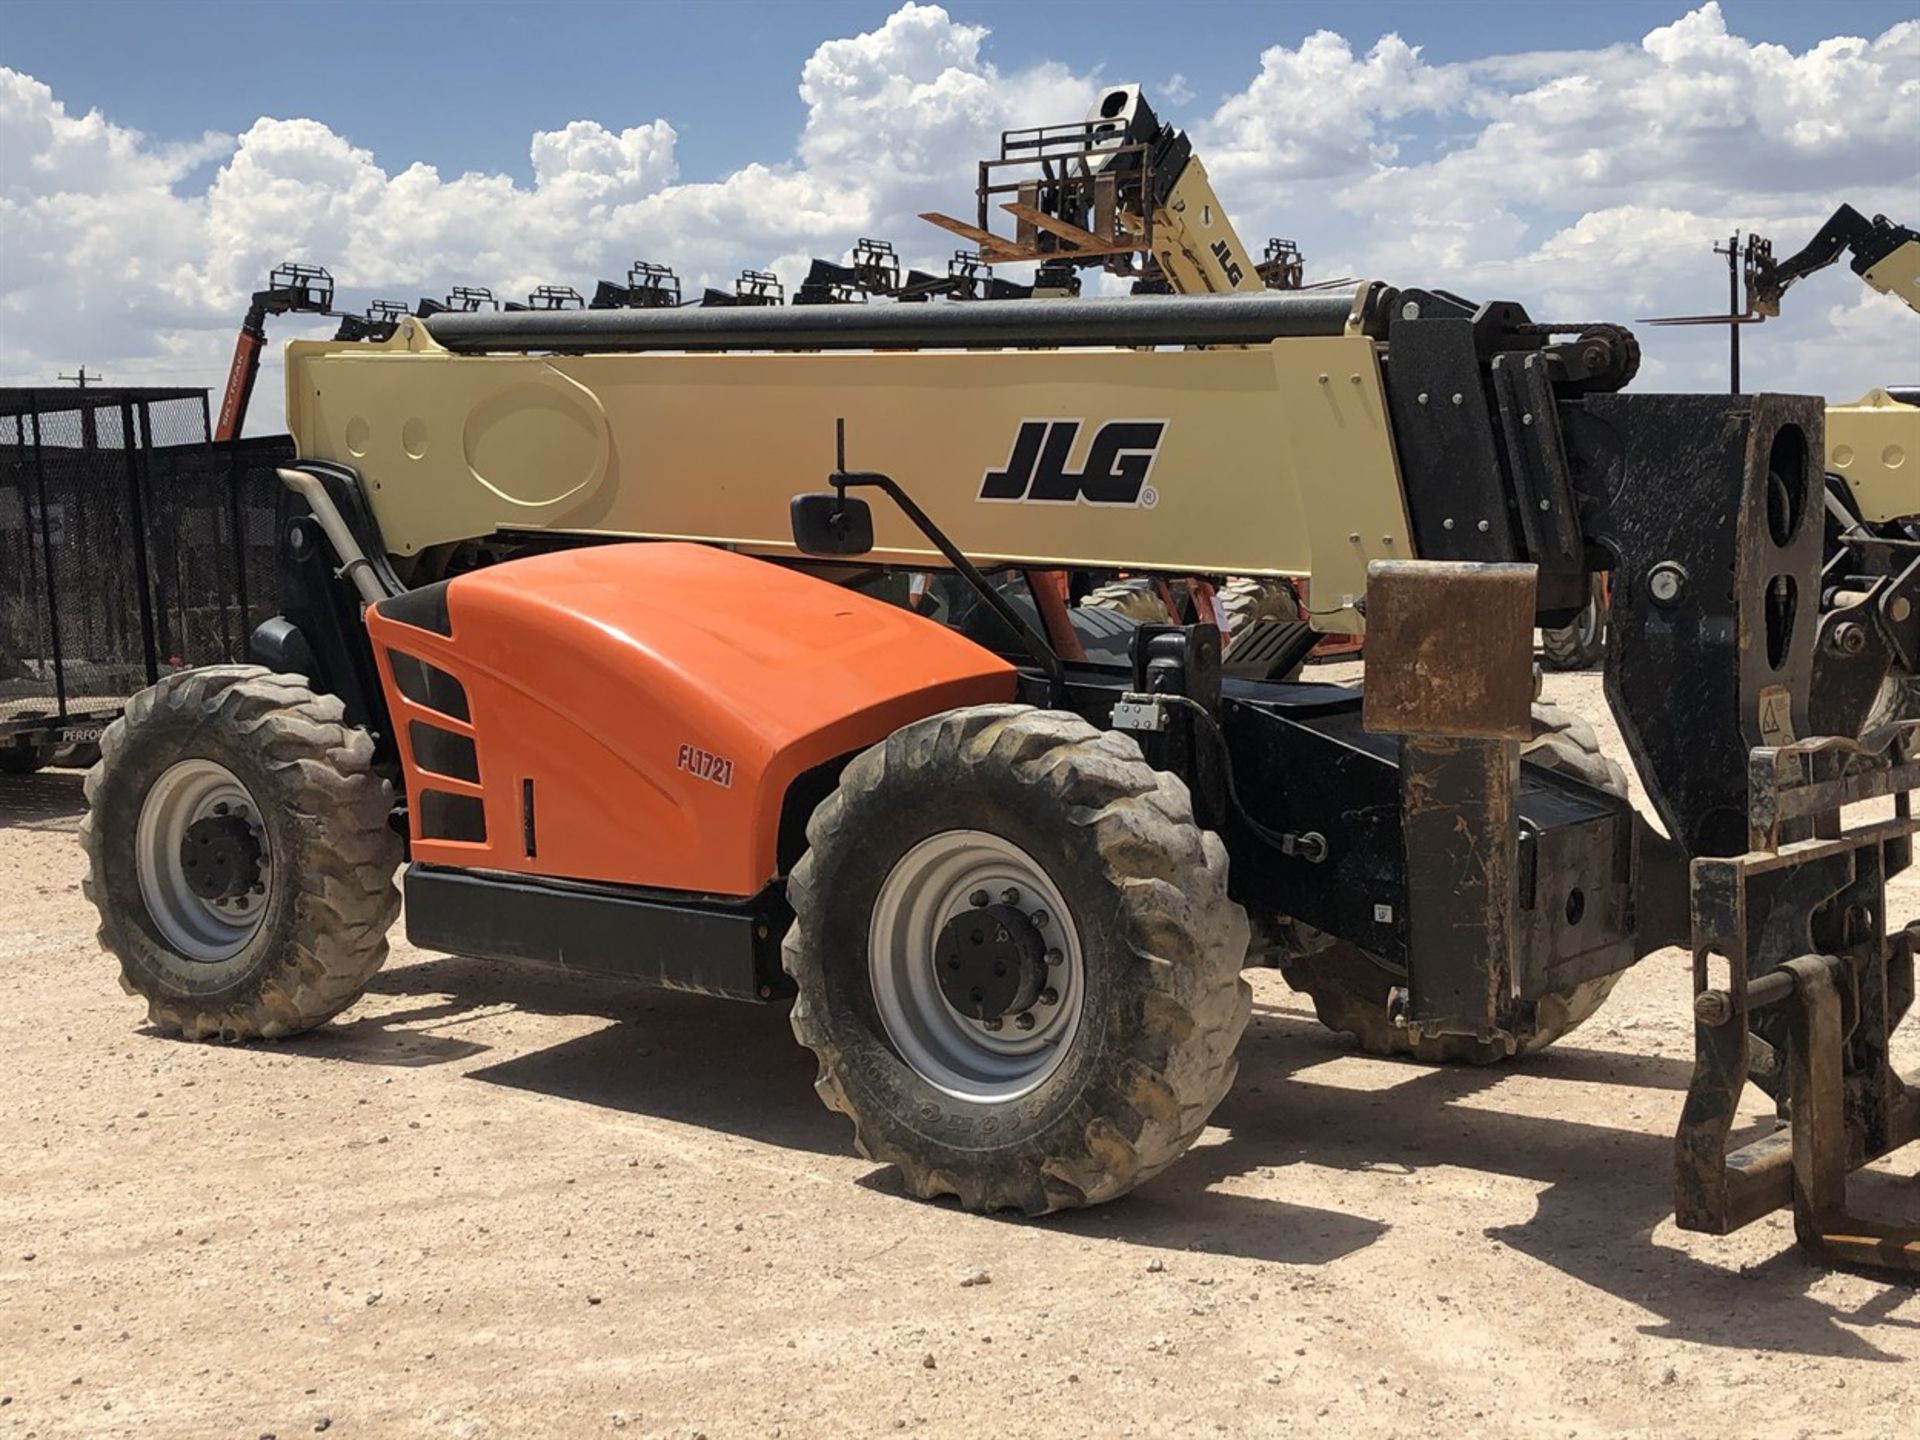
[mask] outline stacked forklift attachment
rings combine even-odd
[[[1915,830],[1909,792],[1920,784],[1920,764],[1902,759],[1916,726],[1909,721],[1858,746],[1824,739],[1753,750],[1749,853],[1696,859],[1692,876],[1696,1060],[1677,1140],[1676,1213],[1682,1228],[1723,1234],[1791,1205],[1798,1239],[1833,1263],[1886,1265],[1920,1274],[1920,1226],[1890,1226],[1854,1218],[1847,1207],[1847,1174],[1920,1137],[1920,1076],[1903,1080],[1889,1062],[1889,1038],[1914,1000],[1914,927],[1891,929],[1886,909],[1886,881],[1910,864]],[[1727,1151],[1741,1093],[1750,1081],[1778,1098],[1790,1127]],[[1894,817],[1848,829],[1839,824],[1842,805],[1892,793],[1896,800]]]

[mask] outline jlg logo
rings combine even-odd
[[[1237,287],[1241,282],[1244,272],[1233,256],[1230,246],[1223,240],[1218,240],[1210,246],[1211,252],[1222,267],[1228,281],[1232,285]]]
[[[1166,426],[1163,420],[1114,420],[1103,423],[1093,437],[1080,471],[1068,470],[1068,462],[1084,422],[1077,420],[1023,420],[1005,467],[985,473],[979,497],[985,501],[1153,507],[1160,497],[1148,482]]]

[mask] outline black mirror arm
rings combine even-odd
[[[1029,624],[971,561],[891,477],[879,472],[848,472],[844,466],[844,421],[838,423],[838,468],[828,479],[842,498],[848,488],[878,488],[890,498],[987,605],[1014,631],[1025,651],[1037,662],[1049,679],[1052,704],[1063,704],[1066,697],[1066,678],[1062,662],[1047,640]]]

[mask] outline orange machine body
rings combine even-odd
[[[735,897],[756,894],[775,878],[783,800],[796,776],[883,738],[901,725],[951,707],[1012,699],[1016,673],[1009,663],[928,619],[792,569],[701,545],[663,542],[584,547],[507,562],[377,604],[367,616],[407,779],[413,859],[422,863]]]

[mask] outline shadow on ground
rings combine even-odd
[[[0,774],[0,829],[15,828],[46,831],[74,831],[86,808],[83,789],[84,772],[72,770],[44,770],[24,775]]]
[[[1673,1169],[1672,1142],[1666,1134],[1498,1110],[1503,1071],[1457,1067],[1429,1069],[1380,1060],[1411,1072],[1411,1078],[1385,1091],[1362,1091],[1291,1076],[1326,1056],[1330,1038],[1308,1021],[1271,1015],[1259,1017],[1244,1047],[1240,1083],[1213,1118],[1231,1138],[1187,1157],[1201,1183],[1287,1162],[1404,1173],[1446,1166],[1540,1184],[1535,1216],[1522,1224],[1484,1229],[1480,1243],[1463,1240],[1462,1265],[1487,1241],[1516,1251],[1652,1312],[1643,1333],[1732,1348],[1898,1361],[1856,1330],[1893,1320],[1875,1305],[1849,1311],[1808,1293],[1826,1271],[1799,1258],[1787,1228],[1773,1230],[1781,1249],[1759,1265],[1729,1269],[1654,1240],[1654,1231],[1671,1217]],[[1549,1052],[1526,1066],[1535,1079],[1612,1083],[1656,1091],[1683,1091],[1691,1065],[1675,1058],[1573,1048]],[[1914,1181],[1881,1174],[1855,1177],[1856,1199],[1873,1208],[1895,1186],[1914,1189]],[[1879,1294],[1897,1297],[1885,1309],[1910,1295],[1910,1286],[1894,1283]],[[1732,1137],[1737,1146],[1765,1132],[1750,1128]],[[1552,1102],[1535,1098],[1529,1107],[1552,1111]]]
[[[813,1094],[814,1063],[793,1039],[785,1005],[757,1005],[666,991],[465,957],[446,957],[390,968],[371,981],[369,992],[419,1001],[411,1007],[332,1027],[300,1042],[317,1053],[376,1063],[431,1064],[404,1048],[417,1037],[428,1048],[467,1015],[505,1010],[542,1014],[598,1016],[617,1023],[553,1046],[471,1070],[472,1078],[608,1108],[674,1120],[800,1150],[843,1155],[851,1149],[846,1123],[823,1108]],[[464,1058],[450,1049],[437,1058]]]
[[[1441,1166],[1521,1179],[1541,1186],[1536,1214],[1523,1224],[1471,1231],[1460,1240],[1463,1269],[1491,1247],[1509,1248],[1650,1312],[1642,1333],[1740,1349],[1895,1360],[1860,1331],[1920,1323],[1894,1314],[1910,1288],[1891,1284],[1854,1310],[1808,1293],[1825,1271],[1800,1260],[1787,1229],[1777,1229],[1780,1251],[1756,1267],[1730,1269],[1653,1240],[1671,1212],[1671,1148],[1667,1135],[1499,1110],[1503,1071],[1454,1067],[1429,1069],[1383,1060],[1406,1077],[1382,1089],[1350,1089],[1299,1073],[1349,1052],[1343,1041],[1302,1017],[1262,1006],[1248,1028],[1237,1087],[1213,1118],[1226,1139],[1203,1144],[1150,1184],[1117,1204],[1033,1222],[1091,1238],[1303,1265],[1325,1264],[1373,1244],[1390,1228],[1380,1220],[1240,1193],[1234,1181],[1270,1171],[1284,1192],[1287,1167],[1309,1165],[1405,1176]],[[296,1045],[316,1055],[414,1065],[461,1058],[482,1048],[439,1033],[484,1009],[598,1015],[617,1023],[565,1043],[472,1070],[472,1079],[700,1126],[804,1152],[843,1155],[852,1150],[848,1127],[812,1094],[813,1060],[792,1041],[784,1006],[758,1006],[629,988],[462,957],[403,965],[376,978],[373,990],[422,1004],[331,1029]],[[1690,1068],[1682,1059],[1571,1046],[1527,1063],[1531,1083],[1612,1084],[1671,1095],[1676,1108]],[[1911,1208],[1914,1180],[1882,1174],[1857,1177],[1857,1190]],[[901,1194],[896,1172],[881,1168],[862,1183]],[[1528,1108],[1552,1111],[1535,1091]]]

